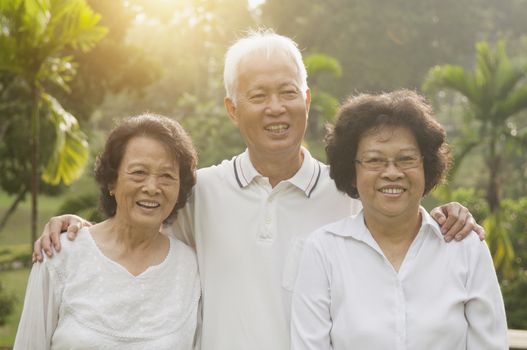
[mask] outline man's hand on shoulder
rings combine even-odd
[[[440,226],[446,242],[448,242],[454,239],[458,241],[464,239],[471,231],[475,231],[479,235],[480,240],[484,240],[485,236],[485,232],[482,226],[479,225],[474,219],[472,215],[466,207],[457,202],[451,202],[434,209],[430,212],[431,216],[437,221]]]
[[[69,240],[73,240],[75,239],[79,230],[83,227],[91,226],[91,223],[78,216],[70,214],[66,214],[60,216],[52,217],[46,224],[41,236],[34,244],[34,249],[32,259],[34,263],[35,261],[43,262],[43,256],[42,251],[44,251],[48,257],[52,257],[53,253],[53,246],[57,252],[61,250],[60,242],[60,233],[66,233]]]

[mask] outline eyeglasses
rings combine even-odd
[[[374,157],[367,157],[360,159],[356,159],[355,161],[366,169],[369,170],[383,170],[387,168],[389,163],[393,163],[395,166],[401,170],[404,170],[418,167],[422,161],[424,157],[415,155],[406,155],[394,158]]]

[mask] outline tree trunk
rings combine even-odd
[[[11,215],[15,212],[20,202],[24,197],[26,193],[26,190],[25,189],[20,192],[20,194],[19,192],[7,211],[0,220],[0,232],[2,231]]]
[[[499,210],[500,206],[500,191],[499,172],[501,160],[500,156],[496,154],[496,146],[493,141],[490,145],[490,155],[487,163],[489,171],[489,178],[487,190],[487,202],[491,213],[495,213]]]
[[[39,183],[39,116],[39,105],[40,95],[38,87],[35,84],[32,89],[33,101],[32,100],[31,123],[31,169],[32,174],[31,179],[31,199],[32,197],[31,206],[31,251],[33,247],[33,244],[36,240],[38,216],[38,205]]]

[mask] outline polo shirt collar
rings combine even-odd
[[[308,150],[302,147],[301,150],[303,153],[304,158],[301,167],[293,177],[285,181],[290,183],[301,190],[309,197],[316,187],[317,185],[322,171],[320,163],[312,157]],[[238,185],[242,188],[247,187],[256,177],[263,177],[254,167],[250,160],[248,148],[245,151],[234,159],[234,172]]]
[[[326,231],[335,235],[343,237],[350,237],[360,241],[365,241],[369,242],[371,240],[371,236],[364,222],[364,214],[363,209],[356,215],[326,226]],[[419,209],[422,215],[422,223],[419,232],[430,232],[443,241],[443,237],[438,224],[424,208],[420,207]],[[350,227],[357,228],[350,232]]]

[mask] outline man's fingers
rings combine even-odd
[[[458,216],[456,221],[450,228],[447,234],[454,237],[454,239],[458,241],[463,239],[472,231],[473,227],[473,221],[470,213],[467,208],[462,207],[459,211]]]
[[[431,210],[430,215],[437,221],[440,226],[446,221],[446,217],[439,206]]]
[[[32,259],[33,263],[37,262],[41,262],[43,261],[43,257],[41,253],[41,246],[40,239],[37,239],[34,243],[34,249]]]
[[[49,257],[51,257],[53,255],[53,251],[51,243],[50,236],[48,235],[43,235],[40,239],[43,251]]]
[[[57,252],[61,250],[60,237],[61,232],[67,230],[67,235],[70,240],[74,240],[75,239],[80,228],[84,226],[90,226],[91,224],[78,216],[66,214],[61,216],[52,217],[45,226],[40,239],[35,242],[33,254],[33,259],[36,261],[42,261],[42,249],[50,258],[53,254],[53,247]]]
[[[82,229],[82,223],[80,222],[76,222],[68,227],[67,232],[67,236],[69,240],[74,240],[76,237],[80,229],[81,227]]]
[[[462,209],[466,209],[458,203],[454,202],[442,206],[441,209],[446,216],[446,219],[442,225],[441,223],[441,231],[444,235],[447,242],[452,240],[463,225],[466,219],[466,216],[461,217],[463,213]],[[460,225],[454,226],[459,222],[460,218],[463,220]],[[468,211],[464,212],[468,214]]]
[[[481,240],[483,241],[484,240],[486,235],[485,230],[484,228],[475,222],[475,221],[472,217],[472,220],[474,220],[474,226],[473,230],[477,233],[480,239]]]
[[[47,236],[55,248],[56,251],[60,251],[61,247],[60,242],[60,233],[65,229],[63,220],[61,216],[51,218],[47,225],[49,229],[45,229],[42,236],[43,238]],[[45,251],[47,247],[43,244]]]

